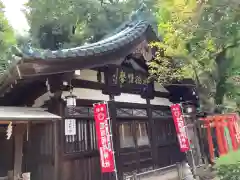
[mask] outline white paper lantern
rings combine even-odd
[[[76,105],[76,100],[77,96],[76,96],[71,93],[69,93],[71,94],[65,97],[66,99],[66,103],[67,107],[75,107]]]

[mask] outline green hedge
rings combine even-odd
[[[220,179],[221,180],[240,180],[240,151],[236,151],[238,152],[231,152],[228,154],[219,158],[216,163],[216,168],[218,175],[218,176]]]
[[[240,180],[240,162],[239,162],[235,164],[221,165],[216,168],[217,170],[218,178],[219,176],[220,180]]]

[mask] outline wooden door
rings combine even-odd
[[[118,121],[117,126],[118,126],[120,145],[119,156],[118,160],[121,162],[117,162],[120,164],[120,169],[124,174],[136,172],[137,173],[143,171],[145,171],[147,167],[148,168],[152,167],[152,158],[149,129],[149,125],[147,121],[145,120],[130,120],[128,121],[124,120],[122,121]]]
[[[184,154],[180,152],[179,146],[173,121],[170,117],[167,117],[163,118],[158,118],[154,119],[154,128],[156,136],[156,140],[157,156],[157,167],[161,168],[167,166],[172,165],[183,160],[184,156]]]

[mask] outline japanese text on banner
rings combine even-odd
[[[107,105],[104,103],[100,103],[102,104],[95,104],[94,107],[94,115],[96,128],[96,132],[98,144],[98,148],[100,153],[101,168],[103,173],[109,172],[113,172],[115,168],[114,165],[114,156],[111,145],[112,144],[110,136],[110,129],[108,121],[108,112]]]
[[[175,125],[176,131],[178,138],[179,143],[181,152],[185,152],[189,150],[190,150],[189,140],[188,139],[185,127],[184,120],[181,109],[181,106],[178,104],[173,104],[172,106],[171,104],[171,109],[173,120]]]

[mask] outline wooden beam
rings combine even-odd
[[[23,145],[23,141],[24,133],[26,129],[26,125],[22,124],[18,124],[20,125],[16,125],[14,129],[14,150],[15,148],[14,157],[14,171],[13,169],[14,175],[14,180],[18,180],[21,175],[22,171],[22,159],[23,153],[22,155]]]

